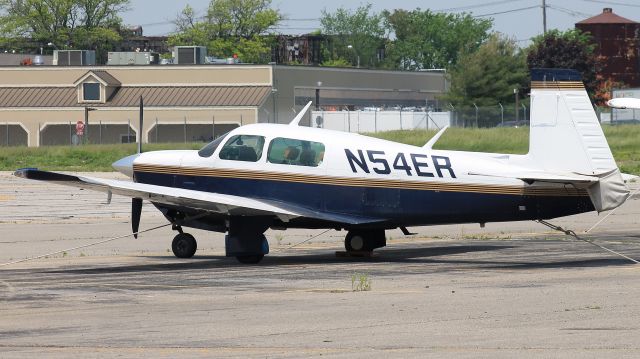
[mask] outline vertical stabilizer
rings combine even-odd
[[[617,207],[625,201],[628,194],[614,158],[579,73],[575,70],[555,69],[532,69],[531,98],[530,148],[528,156],[532,165],[544,171],[564,173],[568,172],[599,177],[601,182],[589,189],[589,193],[596,209],[601,211]]]
[[[588,175],[596,175],[618,169],[593,107],[582,82],[580,74],[573,70],[549,69],[533,69],[532,73],[531,94],[531,108],[530,157],[546,170],[551,171],[568,171]]]

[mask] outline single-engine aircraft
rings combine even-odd
[[[264,232],[268,229],[306,228],[346,230],[345,247],[347,251],[369,251],[386,246],[385,230],[399,228],[407,235],[411,226],[532,220],[543,220],[585,212],[611,210],[623,204],[631,194],[624,180],[634,177],[620,173],[578,72],[558,69],[537,69],[532,71],[531,97],[530,144],[528,155],[517,155],[435,150],[434,146],[446,127],[421,148],[350,133],[300,126],[301,121],[311,102],[288,124],[253,124],[240,127],[216,139],[198,151],[159,151],[140,153],[121,159],[112,166],[134,181],[112,180],[27,169],[15,171],[16,176],[104,192],[132,198],[132,230],[137,235],[143,200],[150,202],[163,214],[177,232],[172,244],[173,253],[180,258],[193,257],[197,247],[195,238],[182,230],[187,227],[225,233],[226,256],[235,256],[241,263],[258,263],[269,250]]]

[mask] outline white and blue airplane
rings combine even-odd
[[[346,230],[345,247],[347,251],[369,251],[386,246],[385,230],[399,228],[407,235],[411,226],[532,220],[544,220],[586,212],[611,210],[623,204],[631,194],[625,181],[633,177],[620,173],[579,74],[574,70],[540,69],[532,71],[531,98],[530,147],[527,155],[498,154],[435,150],[433,146],[442,134],[444,129],[421,148],[355,134],[299,126],[309,104],[288,125],[258,124],[242,126],[214,140],[199,151],[163,151],[140,153],[122,159],[112,164],[115,169],[130,177],[132,181],[111,180],[26,169],[17,170],[15,176],[73,186],[132,198],[132,227],[134,234],[138,231],[143,200],[151,202],[166,218],[178,233],[173,240],[172,249],[177,258],[190,258],[196,253],[197,243],[193,236],[182,231],[186,227],[225,233],[226,256],[235,256],[241,263],[258,263],[269,250],[264,234],[267,229],[305,228]]]

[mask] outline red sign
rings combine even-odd
[[[76,135],[79,136],[83,136],[84,134],[85,125],[84,125],[83,121],[78,121],[76,124]]]

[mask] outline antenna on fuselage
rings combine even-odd
[[[304,116],[312,104],[314,102],[310,101],[296,116],[290,123],[289,125],[294,126],[298,126],[301,120]]]

